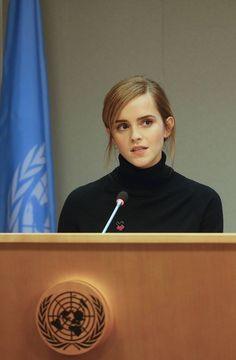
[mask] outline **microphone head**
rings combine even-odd
[[[116,202],[120,201],[122,206],[127,202],[128,198],[128,193],[125,191],[121,191],[117,196]]]

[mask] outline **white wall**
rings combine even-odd
[[[236,92],[236,51],[235,47],[236,31],[235,21],[236,5],[235,0],[177,0],[128,0],[124,1],[108,0],[89,1],[83,0],[42,0],[48,63],[51,104],[58,212],[61,208],[67,194],[76,187],[101,176],[110,170],[104,168],[104,153],[106,145],[106,136],[102,126],[101,114],[104,95],[114,83],[128,76],[141,73],[152,77],[163,85],[170,99],[177,121],[177,148],[175,169],[189,177],[209,185],[216,189],[222,197],[225,216],[225,231],[235,232],[236,205],[234,193],[236,173],[234,155],[236,135],[235,114]]]

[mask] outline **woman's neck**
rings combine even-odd
[[[143,189],[149,187],[153,188],[162,183],[166,183],[173,172],[173,169],[167,166],[166,165],[166,156],[164,152],[162,152],[162,156],[160,161],[152,167],[146,168],[141,168],[137,167],[130,163],[121,155],[119,155],[119,159],[120,165],[112,172],[118,182],[127,188],[133,188],[131,189],[138,188]]]

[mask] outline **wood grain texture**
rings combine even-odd
[[[201,243],[205,244],[218,243],[220,244],[225,243],[236,243],[236,234],[232,233],[224,234],[218,234],[208,233],[204,234],[194,233],[185,233],[181,234],[167,233],[160,234],[154,233],[140,233],[118,234],[114,233],[110,234],[92,233],[83,233],[75,234],[64,233],[33,234],[35,235],[29,234],[16,233],[14,234],[0,234],[0,244],[3,243],[63,243],[61,244],[69,243],[104,243],[102,244],[111,243],[154,243],[165,244],[169,243],[178,244],[184,243],[188,244],[193,243]]]
[[[134,242],[111,241],[110,235],[105,236],[107,242],[98,243],[99,236],[89,234],[90,242],[80,242],[80,235],[73,236],[73,243],[65,241],[58,243],[50,236],[51,242],[35,242],[35,235],[31,235],[25,243],[12,240],[18,237],[13,234],[10,242],[0,242],[0,253],[1,295],[0,300],[1,322],[1,340],[0,345],[1,357],[5,360],[31,359],[64,359],[65,357],[49,349],[42,341],[36,329],[35,318],[38,301],[45,290],[59,282],[78,279],[86,281],[102,291],[108,302],[114,317],[114,325],[110,335],[104,344],[82,356],[84,360],[130,360],[157,359],[194,360],[206,358],[210,360],[223,359],[234,360],[236,356],[236,345],[235,340],[236,322],[236,244],[223,241],[226,236],[214,235],[215,242],[211,243],[202,240],[191,244],[192,234],[187,244],[187,238],[183,241],[178,240],[168,243],[158,242],[159,235],[143,235],[143,242],[137,240],[138,235],[130,235]],[[150,237],[156,238],[156,242],[150,241]]]

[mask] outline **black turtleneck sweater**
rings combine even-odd
[[[165,164],[166,157],[164,152],[161,161],[153,167],[145,169],[138,168],[129,163],[120,155],[119,157],[120,165],[109,174],[96,181],[80,187],[73,191],[67,198],[62,210],[59,221],[58,232],[102,232],[104,227],[116,204],[116,196],[120,191],[125,190],[129,196],[127,203],[119,209],[107,232],[212,232],[223,232],[223,218],[221,201],[219,195],[211,188],[191,180],[179,174]]]

